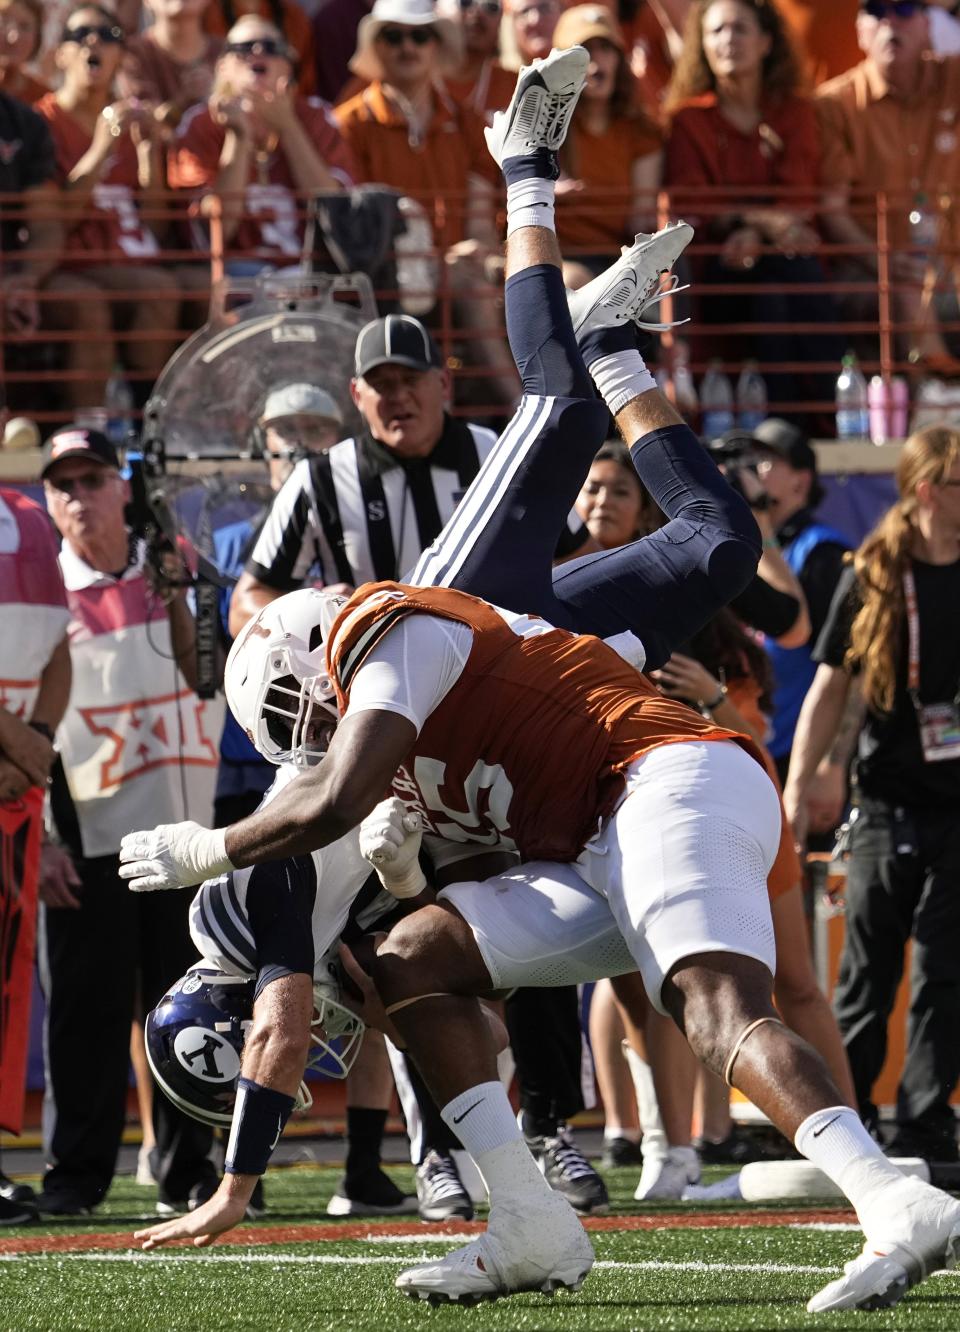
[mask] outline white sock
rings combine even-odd
[[[607,1121],[604,1128],[604,1141],[609,1142],[615,1140],[625,1140],[637,1144],[640,1139],[640,1131],[636,1128],[619,1126],[621,1125]]]
[[[652,1073],[650,1066],[625,1040],[621,1048],[630,1070],[637,1101],[640,1123],[644,1139],[650,1138],[652,1143],[655,1135],[660,1134],[665,1139],[663,1122],[660,1113]]]
[[[637,396],[657,387],[655,379],[646,366],[638,350],[630,349],[599,357],[588,366],[589,372],[599,392],[614,416]]]
[[[554,205],[555,181],[534,177],[512,183],[507,186],[507,236],[524,227],[544,227],[555,232]]]
[[[519,1191],[552,1192],[525,1143],[505,1090],[500,1082],[487,1082],[476,1086],[460,1094],[441,1109],[441,1116],[475,1161],[484,1179],[493,1202],[499,1193],[515,1194]]]
[[[884,1155],[879,1146],[869,1134],[855,1111],[845,1106],[835,1106],[812,1113],[799,1127],[794,1138],[796,1149],[832,1180],[850,1201],[864,1225],[863,1213],[884,1202],[890,1183],[903,1182],[904,1176]]]

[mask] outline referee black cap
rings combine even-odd
[[[422,371],[441,367],[442,361],[437,345],[426,327],[417,319],[405,314],[393,314],[368,322],[358,334],[355,353],[355,377],[362,378],[381,364],[396,364]]]

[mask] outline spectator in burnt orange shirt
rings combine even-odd
[[[449,19],[459,28],[462,39],[462,54],[458,65],[445,78],[446,87],[456,101],[468,107],[491,123],[495,111],[503,109],[510,103],[517,77],[499,62],[499,38],[502,13],[501,0],[443,0],[438,5],[438,12]]]
[[[822,224],[832,239],[860,249],[837,268],[848,279],[867,281],[865,297],[844,297],[851,316],[875,316],[878,263],[875,191],[886,191],[889,210],[887,216],[896,317],[905,330],[899,336],[901,351],[930,373],[960,374],[960,333],[941,326],[960,319],[956,293],[960,262],[960,236],[955,199],[960,182],[960,56],[937,58],[929,55],[929,16],[923,4],[868,0],[857,17],[857,35],[865,60],[818,90],[816,102],[824,151],[823,180],[828,189]]]
[[[42,22],[42,12],[38,0],[0,0],[0,90],[32,106],[49,91],[48,87],[28,74],[23,66],[34,58],[39,48]]]
[[[315,83],[313,33],[310,20],[296,0],[212,0],[205,14],[205,26],[208,32],[219,38],[225,38],[227,33],[243,17],[259,17],[267,20],[282,33],[291,52],[296,57],[298,85],[302,94],[306,95],[314,93]]]
[[[720,249],[703,264],[704,281],[744,287],[733,296],[704,295],[701,310],[705,323],[759,323],[776,326],[736,348],[736,355],[768,362],[839,361],[843,349],[823,327],[834,315],[825,295],[784,290],[791,285],[824,282],[824,272],[814,253],[820,240],[809,220],[815,206],[820,156],[816,117],[811,101],[799,94],[800,68],[777,11],[765,0],[697,0],[689,15],[685,46],[666,100],[670,124],[666,150],[666,182],[675,188],[673,209],[682,216],[703,208],[699,237]],[[825,402],[833,388],[821,375],[779,373],[767,377],[770,400],[780,405],[779,415],[796,415],[798,404],[813,398]],[[792,325],[803,322],[820,326],[817,338],[791,332]]]
[[[118,360],[130,371],[142,399],[175,347],[179,302],[176,278],[158,262],[160,245],[147,210],[165,205],[166,191],[160,129],[150,106],[130,99],[114,100],[114,79],[124,50],[124,36],[111,10],[93,4],[77,6],[68,16],[55,60],[64,80],[57,92],[43,97],[36,108],[47,121],[53,138],[63,195],[66,257],[61,267],[44,284],[45,291],[59,297],[42,303],[44,325],[83,334],[66,345],[67,369],[84,377],[65,381],[65,392],[73,408],[101,405],[106,381]],[[139,335],[121,343],[115,339],[120,330]]]
[[[478,335],[467,341],[493,375],[495,398],[512,404],[517,388],[516,374],[504,339],[499,297],[501,275],[488,270],[500,252],[494,214],[494,165],[483,138],[483,120],[475,111],[454,101],[444,87],[443,77],[460,62],[460,30],[436,10],[432,0],[376,0],[372,12],[361,21],[351,71],[369,83],[361,93],[338,106],[335,115],[356,159],[361,181],[389,186],[412,198],[424,209],[432,227],[433,245],[447,265],[447,275],[456,295],[457,327]],[[429,293],[418,311],[428,315]]]
[[[209,97],[212,87],[214,66],[222,43],[203,29],[203,16],[211,0],[144,0],[153,21],[146,31],[130,38],[118,80],[120,91],[125,95],[154,103],[156,117],[169,128],[175,128],[186,108]]]
[[[635,83],[629,68],[620,29],[608,8],[597,4],[582,4],[565,11],[558,24],[553,39],[560,49],[582,44],[591,56],[586,82],[574,114],[573,126],[559,155],[563,174],[557,186],[557,228],[564,254],[575,258],[564,266],[566,286],[577,288],[604,269],[623,243],[632,242],[635,232],[655,230],[655,194],[659,186],[662,165],[660,132],[647,115],[636,107]]]
[[[326,103],[296,95],[293,61],[283,36],[274,25],[253,15],[239,20],[230,31],[216,69],[215,87],[209,102],[192,108],[182,120],[170,157],[170,180],[173,187],[201,192],[200,216],[210,216],[214,195],[221,201],[225,244],[237,254],[227,267],[233,274],[256,272],[267,264],[289,264],[299,260],[303,238],[303,213],[297,194],[341,189],[353,183],[353,160]],[[194,241],[201,250],[209,244],[200,225]]]

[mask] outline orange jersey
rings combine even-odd
[[[539,617],[515,614],[458,591],[385,583],[368,584],[353,595],[332,628],[327,649],[328,667],[342,713],[349,705],[351,680],[373,646],[405,615],[418,612],[457,621],[473,630],[473,644],[462,674],[427,720],[392,784],[392,792],[420,812],[426,832],[455,842],[476,842],[492,849],[518,852],[523,859],[573,861],[624,793],[624,772],[632,761],[659,745],[695,740],[737,740],[760,762],[758,749],[745,737],[717,727],[684,705],[664,697],[599,639],[554,628]]]
[[[139,184],[136,150],[129,134],[119,136],[91,193],[89,205],[78,221],[70,225],[65,238],[65,247],[74,257],[82,251],[91,262],[108,262],[119,253],[130,259],[150,258],[158,253],[159,247],[155,236],[140,216],[138,204]],[[47,121],[54,144],[60,184],[65,183],[71,170],[90,148],[93,136],[59,105],[54,93],[49,93],[37,103],[35,110]]]

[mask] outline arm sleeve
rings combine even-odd
[[[331,108],[318,98],[309,98],[308,103],[310,116],[306,126],[318,152],[331,172],[349,189],[359,177],[353,152],[340,130]]]
[[[351,685],[347,717],[370,709],[395,712],[407,718],[419,733],[428,717],[439,705],[461,675],[471,650],[474,635],[467,625],[418,612],[406,616],[386,634],[364,661]]]
[[[224,138],[223,132],[214,124],[205,105],[190,110],[182,120],[168,158],[168,175],[171,189],[196,189],[209,184],[216,174]]]
[[[779,638],[795,624],[801,605],[797,598],[770,586],[757,574],[740,595],[732,600],[731,607],[743,622],[771,638]]]
[[[814,101],[819,130],[820,158],[820,179],[823,184],[850,186],[856,182],[855,165],[848,136],[842,104],[838,98],[831,96],[820,96]]]
[[[852,624],[861,604],[861,599],[855,573],[851,565],[843,570],[825,620],[812,652],[814,661],[836,668],[842,667],[849,644]]]
[[[249,923],[256,947],[256,996],[268,984],[283,975],[304,973],[312,977],[315,963],[312,924],[312,916],[317,885],[315,869],[311,857],[302,857],[255,868],[268,872],[253,873],[247,887],[246,901]]]

